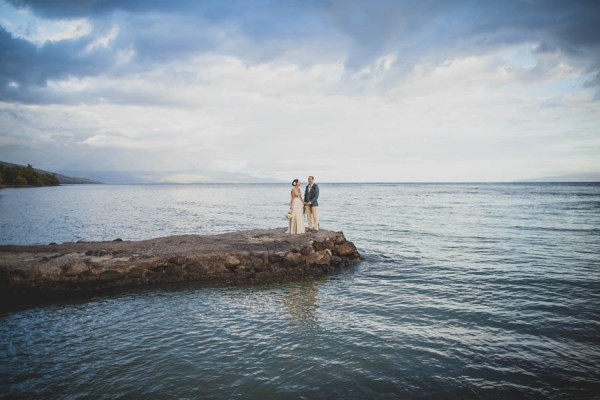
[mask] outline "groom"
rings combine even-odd
[[[309,175],[308,180],[308,185],[306,186],[304,198],[305,202],[307,219],[308,219],[308,231],[319,231],[318,212],[318,205],[319,189],[318,185],[314,181],[314,177]]]

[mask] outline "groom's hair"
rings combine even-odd
[[[310,176],[308,177],[314,180],[314,176]]]

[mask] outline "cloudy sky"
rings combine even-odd
[[[320,181],[505,181],[546,176],[600,173],[600,1],[555,0],[451,1],[268,0],[236,1],[0,0],[0,160],[21,163],[56,171],[169,171],[181,181],[201,180],[202,171],[240,172],[255,176],[287,180],[312,174]]]

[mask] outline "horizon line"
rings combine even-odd
[[[520,180],[516,181],[322,181],[316,183],[325,184],[538,184],[569,183],[579,183],[583,184],[600,183],[600,180],[586,181],[525,181]],[[200,185],[223,184],[233,185],[240,184],[280,185],[284,184],[288,186],[289,182],[238,182],[216,181],[208,181],[206,182],[127,182],[113,183],[109,182],[87,183],[83,183],[86,185],[92,185],[96,184],[107,185],[152,185],[156,186],[177,185]],[[60,184],[63,185],[82,185],[80,184]]]

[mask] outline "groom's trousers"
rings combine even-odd
[[[306,214],[308,222],[308,228],[310,229],[314,229],[318,230],[319,228],[318,213],[318,206],[307,206],[306,209]]]

